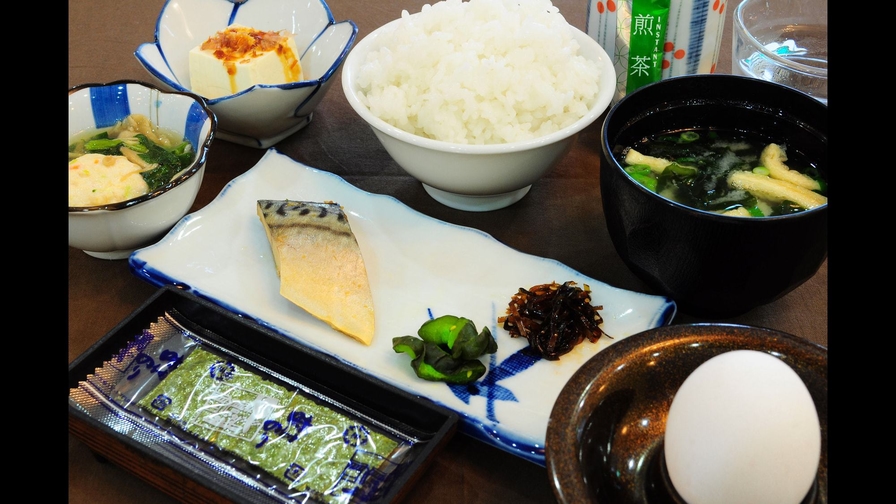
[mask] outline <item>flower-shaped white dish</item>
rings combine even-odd
[[[556,261],[529,255],[507,247],[483,232],[442,222],[418,213],[393,198],[364,192],[335,175],[304,166],[271,148],[255,167],[233,180],[210,205],[185,217],[160,243],[137,251],[129,259],[133,273],[155,285],[176,285],[299,342],[326,353],[373,376],[459,412],[465,433],[536,463],[544,464],[544,443],[551,407],[569,377],[596,352],[646,329],[668,324],[677,310],[671,299],[616,288],[584,275]],[[338,202],[349,217],[364,259],[374,299],[376,332],[371,346],[366,346],[338,332],[281,296],[270,245],[255,210],[258,199],[283,199]],[[525,339],[512,337],[497,322],[518,288],[569,280],[591,286],[593,303],[602,304],[603,330],[615,339],[602,337],[594,345],[587,340],[555,362],[530,356]],[[488,327],[498,341],[498,352],[482,360],[488,371],[478,382],[463,386],[424,381],[416,376],[406,355],[394,352],[391,338],[414,334],[427,319],[448,314],[470,318],[478,328]]]
[[[294,83],[275,85],[257,85],[232,95],[208,99],[209,106],[217,116],[219,138],[256,148],[267,148],[306,126],[312,119],[314,110],[329,88],[331,78],[345,59],[357,35],[357,26],[350,20],[336,22],[325,0],[168,0],[159,15],[155,31],[155,42],[141,44],[134,54],[145,69],[164,87],[180,91],[190,91],[189,51],[217,32],[234,23],[265,31],[284,31],[292,34],[300,53],[300,61],[303,71],[303,80]]]
[[[102,205],[69,207],[69,246],[83,250],[91,256],[106,259],[125,259],[137,248],[146,246],[162,238],[189,210],[195,200],[203,179],[208,151],[215,136],[216,122],[214,115],[201,97],[189,93],[167,92],[145,83],[134,81],[118,81],[110,83],[82,84],[69,89],[69,139],[100,129],[109,128],[133,113],[147,116],[154,125],[182,135],[190,143],[195,156],[193,162],[167,184],[146,194],[124,201]]]

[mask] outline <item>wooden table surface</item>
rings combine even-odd
[[[654,293],[629,271],[615,252],[606,229],[599,187],[599,132],[603,117],[581,133],[572,151],[519,202],[506,209],[482,213],[469,213],[442,206],[427,195],[420,184],[402,171],[385,152],[369,129],[350,108],[339,85],[333,85],[317,109],[310,125],[276,145],[277,149],[301,163],[337,174],[363,190],[393,196],[415,210],[444,221],[483,230],[509,246],[527,253],[555,259],[586,275],[618,287],[643,292]],[[449,503],[542,503],[555,501],[546,469],[460,434],[454,437],[408,494],[406,502]],[[152,81],[133,55],[139,44],[153,41],[155,22],[165,0],[120,3],[116,0],[69,0],[69,85],[127,79]],[[69,359],[70,363],[150,297],[157,289],[133,275],[126,261],[105,261],[69,247]],[[175,500],[113,464],[100,462],[85,445],[69,434],[69,503],[107,503],[163,504]],[[781,299],[736,318],[714,321],[762,326],[788,332],[826,346],[828,337],[828,274],[827,261],[813,278]],[[192,210],[206,206],[229,181],[254,166],[265,151],[216,140],[209,155],[205,179]],[[331,0],[329,4],[336,20],[352,19],[358,26],[358,41],[376,28],[399,16],[402,9],[417,13],[425,2],[406,0],[353,1]],[[586,0],[554,0],[571,25],[585,31]],[[729,0],[718,73],[730,72],[731,14],[739,0]],[[705,322],[680,312],[672,323]],[[342,74],[333,76],[338,84]]]

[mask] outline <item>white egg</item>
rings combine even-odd
[[[689,504],[737,503],[799,504],[813,485],[820,460],[821,432],[818,414],[810,394],[803,381],[789,365],[770,354],[749,350],[736,350],[717,355],[701,365],[688,376],[674,396],[665,427],[664,452],[668,475],[676,491]]]

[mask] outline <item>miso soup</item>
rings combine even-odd
[[[739,132],[705,129],[668,132],[645,138],[621,152],[626,173],[645,187],[671,200],[698,209],[732,216],[755,217],[783,215],[807,210],[827,203],[827,186],[815,160],[806,159],[801,153],[788,151],[785,138],[778,143],[759,136]]]

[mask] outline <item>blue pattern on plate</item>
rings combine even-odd
[[[90,95],[91,105],[93,112],[95,126],[99,129],[113,126],[117,121],[126,116],[130,115],[130,107],[127,89],[127,85],[124,84],[115,86],[91,88]]]
[[[231,0],[227,0],[233,2],[234,4],[228,21],[228,25],[235,23],[238,11],[241,4],[249,0],[245,0],[242,2],[238,2]]]
[[[184,136],[191,144],[195,152],[198,146],[200,135],[203,127],[208,118],[207,112],[200,103],[193,103],[187,115],[184,130]]]
[[[487,400],[486,413],[488,420],[497,421],[494,410],[494,403],[499,400],[519,402],[512,391],[497,384],[501,380],[512,377],[529,368],[542,358],[533,355],[526,349],[522,349],[498,364],[494,355],[490,355],[489,371],[480,381],[469,385],[449,385],[453,393],[466,404],[469,404],[470,397],[474,395],[484,396]]]

